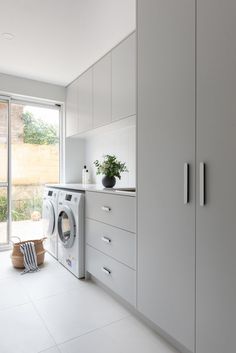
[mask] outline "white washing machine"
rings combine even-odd
[[[84,255],[84,194],[80,192],[72,192],[68,190],[60,190],[58,197],[58,216],[57,220],[58,238],[58,258],[59,262],[63,265],[77,277],[79,278],[83,278],[85,274]]]
[[[45,242],[45,249],[52,255],[57,259],[58,255],[58,245],[57,222],[57,214],[58,198],[59,190],[48,187],[45,187],[43,197],[43,213],[42,211],[43,226],[44,236],[48,238]]]

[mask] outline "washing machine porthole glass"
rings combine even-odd
[[[61,227],[64,240],[67,241],[69,239],[71,231],[70,226],[69,218],[66,212],[63,211],[61,214]]]
[[[60,211],[58,218],[58,232],[60,239],[65,247],[72,247],[75,237],[75,223],[72,211],[70,209],[66,210],[65,209]]]

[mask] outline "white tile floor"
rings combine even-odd
[[[0,353],[7,353],[115,353],[178,353],[157,335],[134,317],[121,305],[95,284],[89,281],[79,280],[72,275],[50,256],[46,255],[45,265],[41,268],[40,272],[21,276],[19,271],[12,268],[8,252],[0,252]]]

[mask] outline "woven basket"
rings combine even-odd
[[[35,249],[37,257],[37,265],[40,265],[44,263],[45,251],[43,244],[43,243],[46,238],[41,238],[43,239],[33,240],[22,241],[15,243],[13,243],[13,249],[11,257],[12,263],[15,268],[22,268],[26,267],[24,265],[23,255],[20,250],[20,245],[25,243],[28,242],[33,242],[35,246]]]

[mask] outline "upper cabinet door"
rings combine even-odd
[[[112,51],[112,121],[117,120],[136,114],[136,49],[135,34],[132,34]]]
[[[197,27],[197,151],[198,168],[197,173],[198,178],[197,193],[198,198],[196,230],[197,276],[197,303],[196,307],[197,319],[197,336],[196,343],[197,353],[227,353],[236,351],[236,343],[235,339],[236,329],[236,200],[236,80],[236,0],[198,0]],[[202,184],[199,185],[200,163],[205,163],[205,206],[200,206],[200,194],[203,190]]]
[[[66,137],[69,137],[74,135],[78,133],[78,80],[76,80],[66,88]]]
[[[137,25],[138,31],[138,138],[138,182],[137,186],[138,194],[138,287],[137,304],[139,310],[162,330],[190,351],[194,352],[194,332],[195,282],[195,195],[194,191],[195,159],[195,0],[137,0],[138,21]]]
[[[81,133],[89,130],[92,129],[92,125],[93,120],[92,115],[92,106],[93,102],[92,95],[93,71],[93,68],[92,68],[88,70],[78,78],[78,133]]]
[[[111,122],[111,53],[110,53],[104,57],[98,62],[94,65],[93,78],[93,126],[94,128],[108,124]]]

